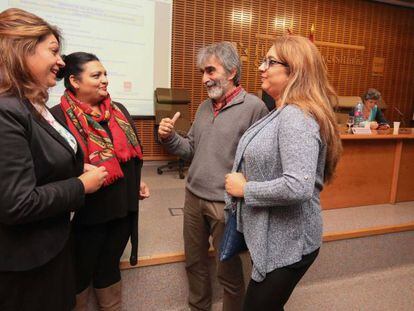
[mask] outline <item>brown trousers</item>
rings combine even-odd
[[[219,249],[221,239],[224,229],[224,202],[217,202],[207,201],[198,197],[186,190],[184,210],[184,241],[186,261],[186,269],[189,285],[189,303],[191,310],[211,310],[212,296],[211,283],[208,266],[208,251],[210,246],[209,237],[212,236],[212,240],[215,250]],[[240,257],[236,256],[230,260],[225,262],[220,262],[216,254],[217,269],[216,273],[219,281],[224,288],[223,299],[223,311],[238,311],[242,309],[245,290],[242,265]]]

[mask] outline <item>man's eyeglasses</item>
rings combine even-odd
[[[272,59],[268,58],[264,58],[260,64],[260,67],[263,67],[263,70],[266,70],[275,65],[279,64],[285,67],[289,67],[290,66],[286,63],[282,62]]]

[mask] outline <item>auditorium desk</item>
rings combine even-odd
[[[364,135],[342,134],[343,154],[337,168],[336,175],[331,184],[326,185],[321,194],[322,209],[329,209],[367,205],[402,202],[407,201],[414,201],[414,129],[405,129],[404,134],[394,135],[390,133],[380,134],[375,132],[370,135]]]

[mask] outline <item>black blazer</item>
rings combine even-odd
[[[75,211],[84,204],[84,188],[81,182],[77,177],[83,172],[83,155],[81,149],[75,154],[64,138],[39,115],[30,102],[13,97],[0,96],[0,252],[0,271],[24,271],[38,267],[46,263],[56,256],[64,247],[70,234],[70,211]]]

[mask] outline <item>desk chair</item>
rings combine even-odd
[[[154,93],[155,128],[154,129],[155,135],[158,141],[158,127],[161,119],[169,117],[172,118],[177,111],[182,114],[175,124],[175,131],[182,136],[186,136],[191,126],[189,109],[190,97],[188,91],[184,89],[157,88]],[[177,159],[179,160],[169,162],[165,165],[159,166],[156,173],[161,174],[166,170],[178,170],[180,179],[184,179],[184,173],[185,167],[189,165],[182,159]]]
[[[342,125],[347,124],[349,113],[353,111],[358,102],[362,102],[362,99],[358,96],[338,96],[338,104],[334,109],[338,124]]]

